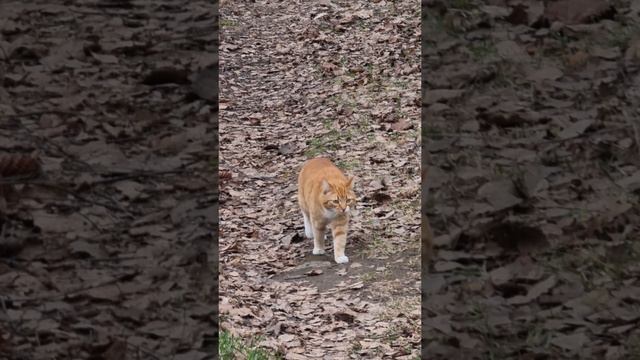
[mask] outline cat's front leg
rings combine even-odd
[[[334,260],[339,264],[348,263],[349,261],[348,257],[345,255],[345,251],[347,236],[347,228],[348,218],[338,219],[331,226],[332,230],[334,253]]]
[[[321,255],[325,253],[324,236],[325,238],[326,225],[320,222],[316,221],[312,221],[311,224],[313,228],[314,240],[314,244],[313,255]]]

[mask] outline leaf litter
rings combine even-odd
[[[414,359],[419,355],[419,244],[420,224],[417,211],[420,197],[419,145],[419,32],[418,3],[409,1],[330,1],[310,2],[225,2],[221,7],[222,22],[220,63],[221,67],[221,149],[220,172],[226,174],[221,189],[220,281],[221,327],[241,337],[262,339],[261,345],[286,359],[343,358]],[[350,226],[347,253],[350,264],[336,265],[331,256],[311,256],[312,241],[303,237],[303,226],[296,198],[297,174],[306,158],[327,155],[349,175],[355,175],[359,204]],[[328,254],[333,253],[327,235]]]
[[[639,60],[635,38],[640,19],[635,2],[581,1],[461,1],[449,6],[439,0],[423,2],[423,143],[430,155],[427,159],[431,177],[428,201],[437,255],[428,275],[423,276],[423,354],[429,359],[465,358],[474,359],[582,358],[627,359],[638,357],[640,334],[637,295],[640,253],[638,230],[640,211],[635,205],[638,201],[638,152],[640,148],[637,95]]]
[[[216,13],[210,2],[82,1],[62,6],[39,1],[26,3],[8,1],[0,5],[0,185],[0,319],[0,357],[15,359],[161,359],[204,359],[218,352],[213,343],[217,335],[216,311],[208,310],[217,296],[215,255],[210,238],[217,225],[215,208],[216,186],[210,186],[214,167],[215,109],[203,84],[198,87],[199,96],[193,96],[192,82],[203,69],[217,68],[213,57]]]

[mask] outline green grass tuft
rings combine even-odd
[[[237,26],[237,23],[235,21],[228,19],[221,19],[220,22],[220,27],[222,28],[229,27],[233,27]]]
[[[471,54],[472,58],[477,61],[483,60],[491,56],[496,56],[497,50],[492,42],[484,41],[478,44],[470,46],[468,49]]]
[[[336,161],[336,166],[341,169],[344,170],[352,170],[356,168],[360,165],[359,161],[355,160],[348,160],[344,161],[340,160],[341,161]]]
[[[310,140],[304,155],[308,158],[312,158],[322,154],[328,151],[335,151],[343,147],[343,143],[353,140],[353,135],[350,130],[341,130],[331,129],[330,131],[319,138],[317,137]]]
[[[248,342],[246,342],[239,338],[232,335],[227,331],[221,331],[219,338],[219,356],[220,360],[233,360],[237,359],[256,360],[279,360],[283,358],[276,354],[270,353],[269,351],[258,346],[259,339],[253,339]]]

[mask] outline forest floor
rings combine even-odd
[[[217,351],[215,271],[216,257],[212,240],[217,221],[215,184],[211,184],[215,167],[216,100],[215,10],[209,1],[71,1],[59,6],[45,1],[1,2],[0,11],[0,196],[0,359],[168,359],[195,360],[210,359]],[[35,167],[40,167],[41,175],[24,180],[23,175],[32,175]]]
[[[439,252],[424,286],[423,310],[427,359],[640,359],[640,213],[639,202],[640,177],[639,124],[640,66],[639,6],[628,1],[556,1],[544,6],[542,1],[492,1],[456,1],[453,8],[440,1],[426,1],[427,9],[423,13],[424,62],[423,103],[426,121],[423,142],[431,156],[429,210]]]
[[[377,2],[343,1],[271,2],[224,1],[221,6],[220,93],[220,314],[222,330],[267,349],[273,356],[288,359],[419,359],[420,329],[420,135],[420,5],[414,1]],[[298,172],[305,160],[318,156],[327,156],[356,180],[355,187],[359,202],[351,222],[346,252],[351,261],[345,265],[336,265],[331,256],[311,256],[312,240],[303,238],[303,224],[296,198]]]

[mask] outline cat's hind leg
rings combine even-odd
[[[303,211],[302,212],[304,223],[305,236],[310,239],[313,238],[313,229],[309,218],[307,214]]]

